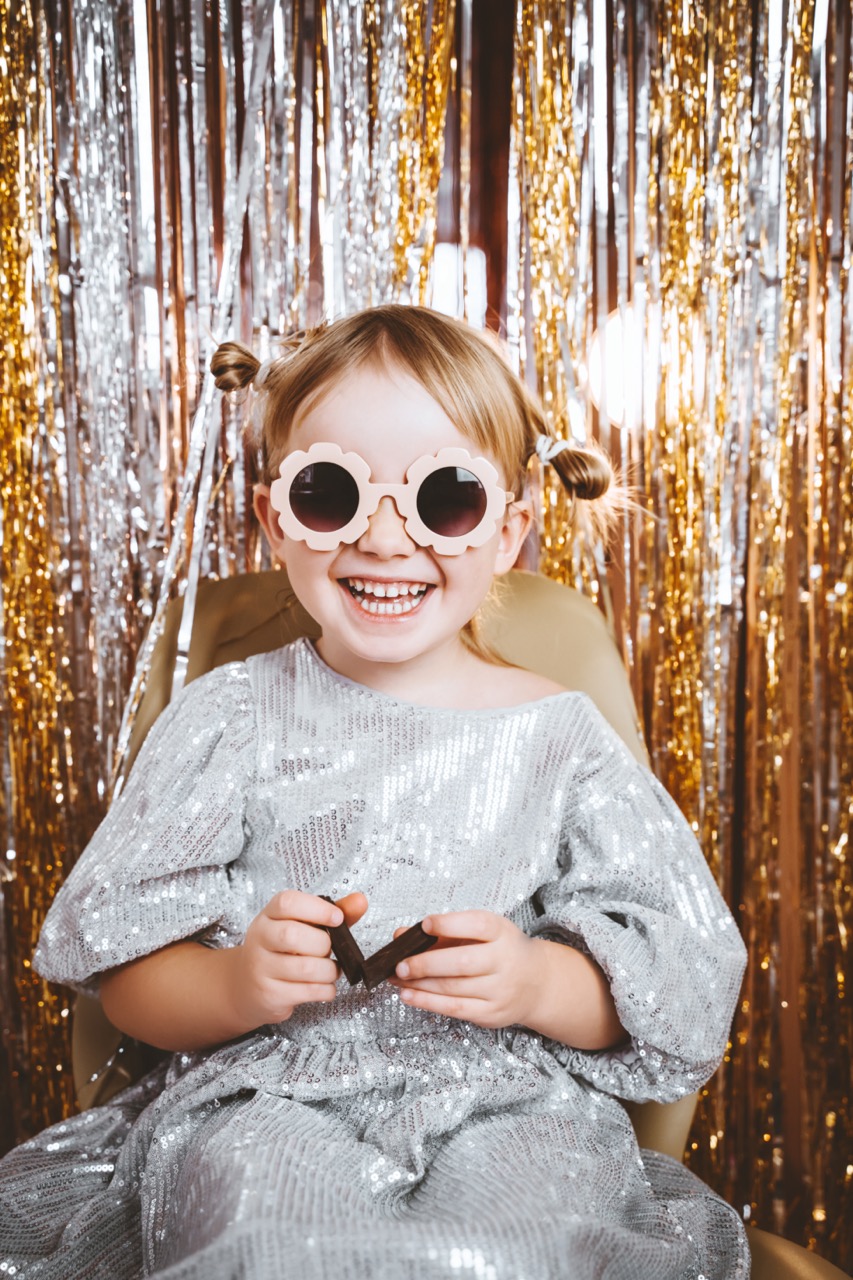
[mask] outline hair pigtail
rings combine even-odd
[[[219,345],[210,360],[210,369],[214,376],[216,387],[227,393],[245,388],[254,381],[261,367],[261,363],[249,347],[238,341],[226,341]]]
[[[605,453],[594,445],[576,445],[570,441],[542,434],[537,437],[535,451],[541,462],[550,464],[556,472],[562,486],[572,501],[572,515],[575,523],[585,529],[594,541],[608,542],[622,513],[633,504],[626,488],[615,480],[613,469]]]

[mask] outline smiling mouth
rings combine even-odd
[[[369,614],[378,615],[403,615],[414,611],[425,597],[432,584],[417,582],[382,582],[366,580],[358,578],[344,578],[339,581],[348,591],[361,610]]]

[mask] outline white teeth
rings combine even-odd
[[[411,596],[418,600],[426,591],[428,583],[386,583],[355,578],[346,579],[351,591],[378,599],[396,599],[402,597]]]
[[[427,592],[429,583],[388,583],[352,578],[340,580],[347,586],[354,601],[363,611],[376,615],[398,615],[409,612],[418,607]]]
[[[373,599],[357,598],[357,603],[361,609],[372,614],[386,615],[390,614],[397,615],[410,612],[416,607],[416,601],[378,601]]]

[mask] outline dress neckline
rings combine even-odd
[[[526,712],[576,696],[571,690],[564,690],[525,702],[492,707],[476,708],[446,707],[409,701],[381,691],[352,679],[335,670],[320,655],[313,639],[302,636],[297,642],[309,656],[309,660],[332,682],[348,688],[357,693],[406,710],[456,717],[496,717]]]

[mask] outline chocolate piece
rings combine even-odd
[[[331,940],[332,951],[351,987],[363,980],[368,990],[372,990],[393,974],[399,962],[428,949],[438,941],[436,936],[426,933],[420,923],[414,925],[371,956],[366,960],[347,924],[343,923],[338,926],[325,926]],[[333,905],[335,901],[326,895],[318,895]]]
[[[337,926],[326,926],[327,931],[330,937],[332,951],[343,972],[352,987],[363,979],[363,971],[365,959],[347,924],[343,923]],[[334,904],[333,900],[326,895],[319,895],[326,901]]]
[[[417,923],[364,961],[362,965],[362,974],[366,986],[370,991],[393,974],[398,963],[403,960],[426,951],[438,941],[436,936],[426,933],[421,924]]]

